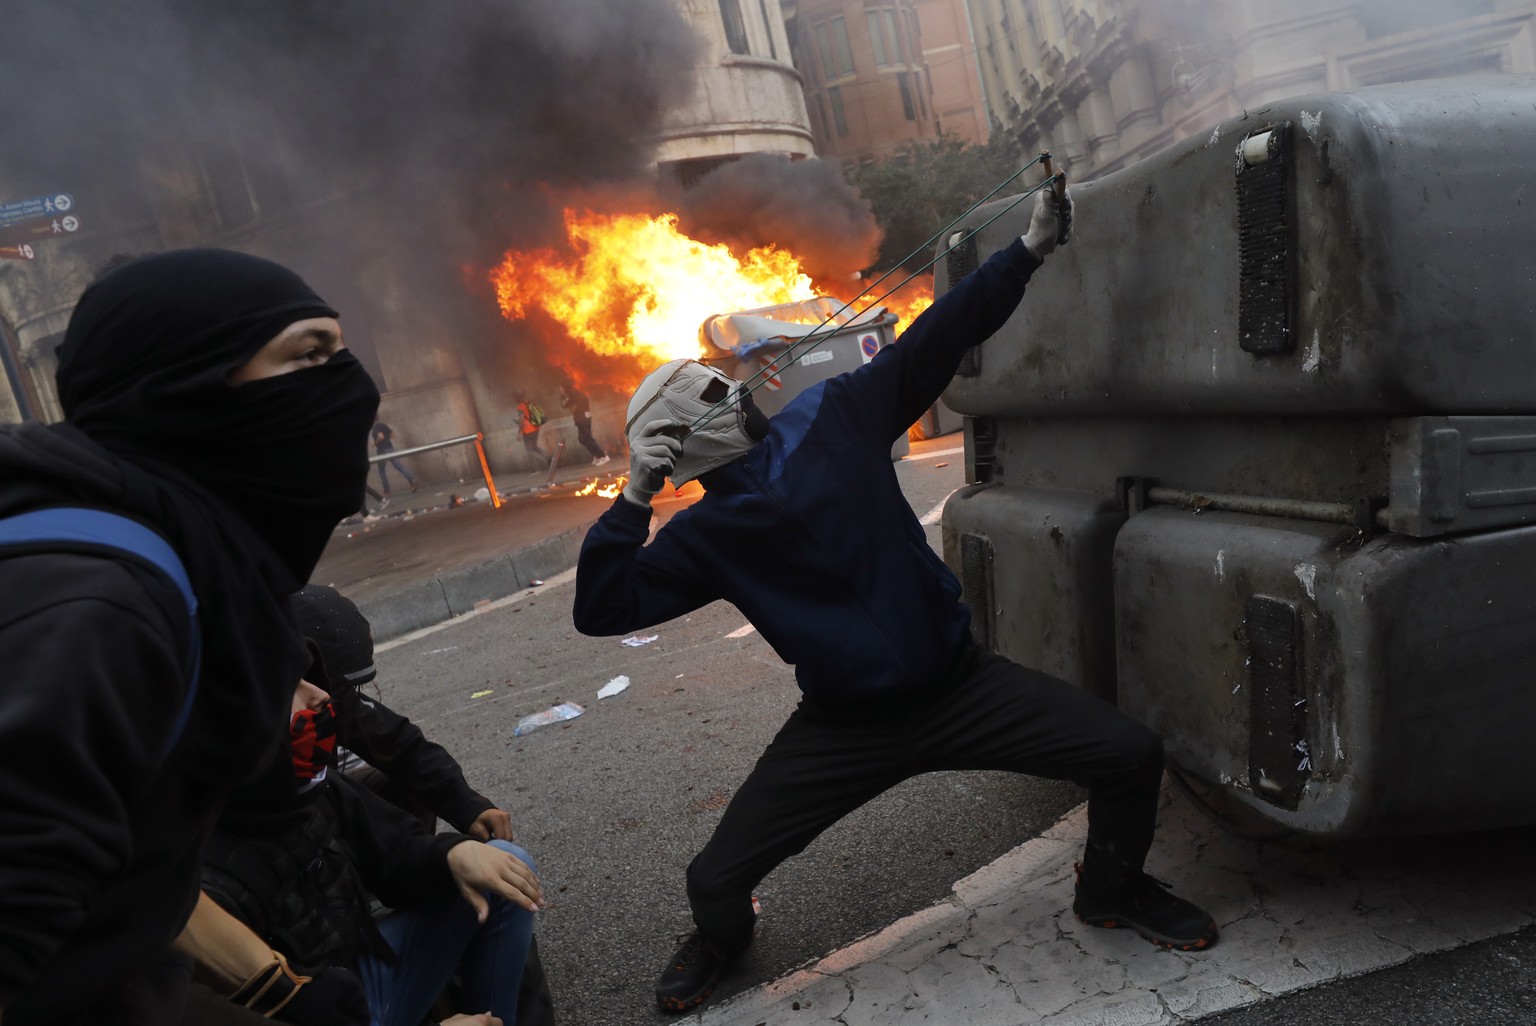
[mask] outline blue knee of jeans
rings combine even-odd
[[[520,860],[537,876],[538,868],[536,863],[528,853],[521,847],[511,842],[498,839],[494,839],[486,843],[512,855]]]

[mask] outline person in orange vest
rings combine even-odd
[[[542,409],[536,404],[530,401],[523,390],[518,389],[513,392],[517,405],[517,413],[521,441],[536,470],[548,464],[551,458],[538,444],[538,436],[545,419]]]

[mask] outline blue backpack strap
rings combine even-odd
[[[157,569],[177,587],[185,603],[189,619],[188,646],[185,664],[188,670],[188,688],[164,754],[168,755],[179,740],[187,723],[198,690],[200,674],[201,644],[197,599],[182,561],[171,545],[155,531],[129,518],[101,510],[73,507],[53,507],[0,519],[0,547],[33,547],[45,552],[50,544],[77,543],[117,550],[136,556]]]

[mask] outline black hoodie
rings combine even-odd
[[[183,665],[188,614],[173,585],[132,558],[98,550],[0,551],[0,1002],[6,1026],[90,1021],[90,1008],[159,957],[181,928],[195,899],[200,849],[225,794],[286,748],[290,695],[308,659],[286,601],[309,574],[335,523],[358,506],[366,473],[366,441],[378,394],[350,353],[279,377],[231,386],[227,377],[291,323],[335,314],[292,271],[257,257],[220,250],[185,250],[143,258],[110,272],[86,290],[71,317],[58,375],[66,423],[0,428],[0,517],[57,505],[84,505],[130,516],[163,535],[183,561],[198,599],[204,665],[186,729],[168,755],[165,750],[189,685]]]

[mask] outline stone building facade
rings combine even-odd
[[[776,153],[805,158],[815,153],[800,75],[795,67],[782,10],[776,0],[676,0],[686,17],[706,41],[695,74],[696,88],[691,100],[670,113],[662,130],[656,155],[659,172],[686,186],[720,164],[749,153]]]
[[[800,0],[784,6],[789,18],[795,65],[801,70],[817,152],[824,158],[849,161],[892,155],[907,143],[935,138],[939,132],[931,82],[925,66],[921,27],[914,0],[885,0],[873,4],[863,0]]]
[[[1177,0],[967,0],[995,135],[1009,139],[1021,158],[1048,149],[1081,181],[1114,171],[1220,121],[1279,98],[1391,82],[1461,75],[1536,71],[1536,2],[1529,0]]]
[[[940,132],[970,143],[983,144],[988,141],[990,126],[968,11],[964,0],[914,0],[921,32],[922,56],[926,75],[932,91],[931,100],[936,127]]]

